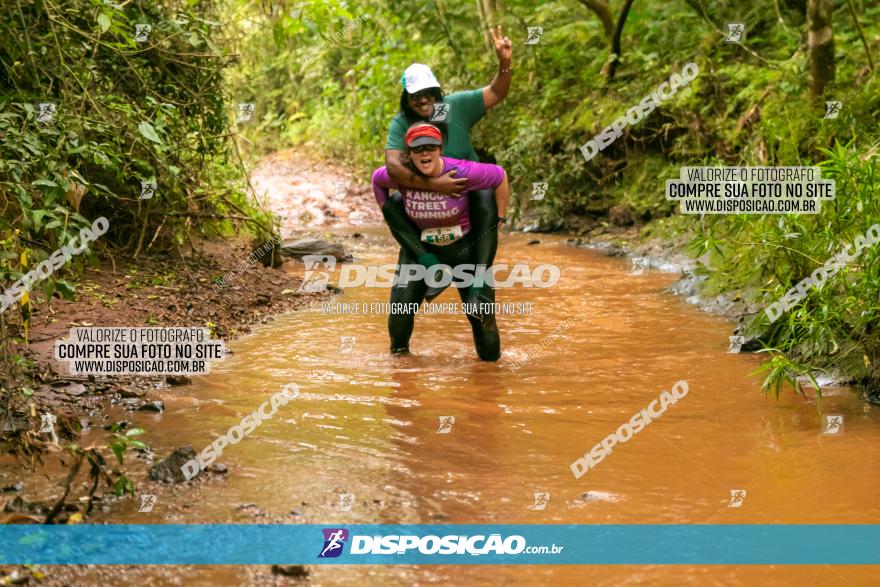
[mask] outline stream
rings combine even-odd
[[[167,411],[162,416],[135,415],[159,455],[187,442],[199,450],[290,381],[299,384],[302,394],[236,446],[228,447],[220,460],[229,466],[228,480],[211,480],[158,503],[152,515],[165,523],[232,522],[375,523],[863,523],[879,519],[875,482],[880,476],[880,414],[846,388],[825,388],[821,415],[814,403],[787,392],[777,401],[761,394],[759,377],[750,377],[761,356],[727,353],[729,325],[664,291],[676,276],[658,272],[630,275],[625,261],[566,245],[563,237],[540,235],[540,244],[527,245],[534,235],[504,235],[496,263],[554,263],[562,269],[558,285],[547,289],[516,287],[499,292],[499,302],[533,303],[533,314],[499,316],[503,356],[497,364],[477,361],[465,317],[448,314],[418,316],[409,357],[390,356],[384,315],[324,314],[321,305],[280,317],[230,345],[234,354],[187,388],[163,391]],[[871,569],[855,567],[609,567],[314,566],[311,579],[317,584],[370,585],[427,583],[476,584],[670,584],[718,582],[746,585],[769,580],[781,584],[866,585]],[[568,466],[678,380],[688,381],[689,394],[578,480]],[[353,252],[362,263],[394,263],[397,251],[383,227]],[[349,288],[334,303],[379,303],[387,301],[387,288]],[[842,434],[822,435],[823,413],[844,415]],[[106,521],[139,523],[149,520],[133,506]],[[729,507],[732,489],[747,491],[740,507]],[[233,569],[205,571],[224,583],[236,573]],[[534,493],[550,493],[544,510],[534,509]],[[353,495],[351,511],[339,511],[340,493]],[[456,418],[449,433],[438,433],[441,416]],[[456,292],[446,291],[433,303],[458,302]],[[570,327],[548,342],[541,341],[563,322]]]

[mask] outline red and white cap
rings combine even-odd
[[[412,126],[407,132],[405,136],[405,142],[408,147],[412,148],[424,145],[442,145],[442,134],[438,128],[430,124],[425,123]]]

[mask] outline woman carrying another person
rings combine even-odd
[[[487,87],[444,95],[439,82],[427,65],[414,64],[407,68],[402,77],[403,90],[400,99],[400,110],[391,121],[386,142],[385,160],[387,172],[396,185],[413,189],[433,191],[448,195],[458,195],[465,189],[466,181],[453,170],[436,177],[426,177],[416,173],[403,163],[405,133],[415,122],[432,122],[440,125],[445,132],[444,156],[462,160],[479,161],[470,139],[470,130],[487,112],[506,97],[511,81],[512,44],[499,25],[491,34],[498,62],[498,71]],[[468,192],[471,228],[482,237],[475,239],[476,254],[479,264],[489,266],[493,263],[498,241],[497,227],[507,219],[499,211],[490,190]],[[392,205],[382,211],[387,221],[391,212],[399,219],[404,212]],[[435,112],[435,102],[441,110]]]
[[[396,239],[401,245],[398,261],[398,277],[402,272],[400,266],[418,264],[425,267],[469,265],[486,270],[492,265],[480,259],[479,242],[484,237],[475,230],[468,198],[456,194],[446,195],[433,190],[413,189],[398,185],[391,177],[387,167],[382,166],[373,173],[372,182],[374,193]],[[436,126],[426,123],[416,123],[406,131],[401,161],[406,168],[426,182],[452,173],[463,182],[462,191],[493,190],[497,201],[492,205],[504,212],[509,198],[509,186],[506,172],[500,166],[440,156],[444,136]],[[481,271],[467,272],[474,277],[472,285],[457,288],[461,299],[469,309],[478,309],[468,313],[478,357],[486,362],[500,359],[500,338],[494,314],[490,309],[495,300],[494,289],[481,278]],[[406,304],[391,307],[406,308],[406,312],[389,314],[388,324],[392,353],[407,353],[414,325],[415,313],[408,310],[417,307],[428,297],[438,295],[442,288],[431,288],[424,279],[408,279],[405,284],[395,284],[392,288],[390,300],[392,304]],[[396,188],[401,192],[391,195],[392,188]],[[403,217],[398,217],[397,210],[403,210]],[[454,282],[459,285],[463,281],[456,277]]]

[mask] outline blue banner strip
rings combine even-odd
[[[880,565],[880,525],[425,525],[156,525],[84,525],[62,526],[0,525],[0,564],[417,564],[782,564],[791,565],[844,564]]]

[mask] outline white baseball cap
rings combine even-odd
[[[409,94],[413,94],[428,88],[441,88],[440,84],[429,67],[423,64],[414,63],[407,68],[404,73],[401,80],[404,88]]]

